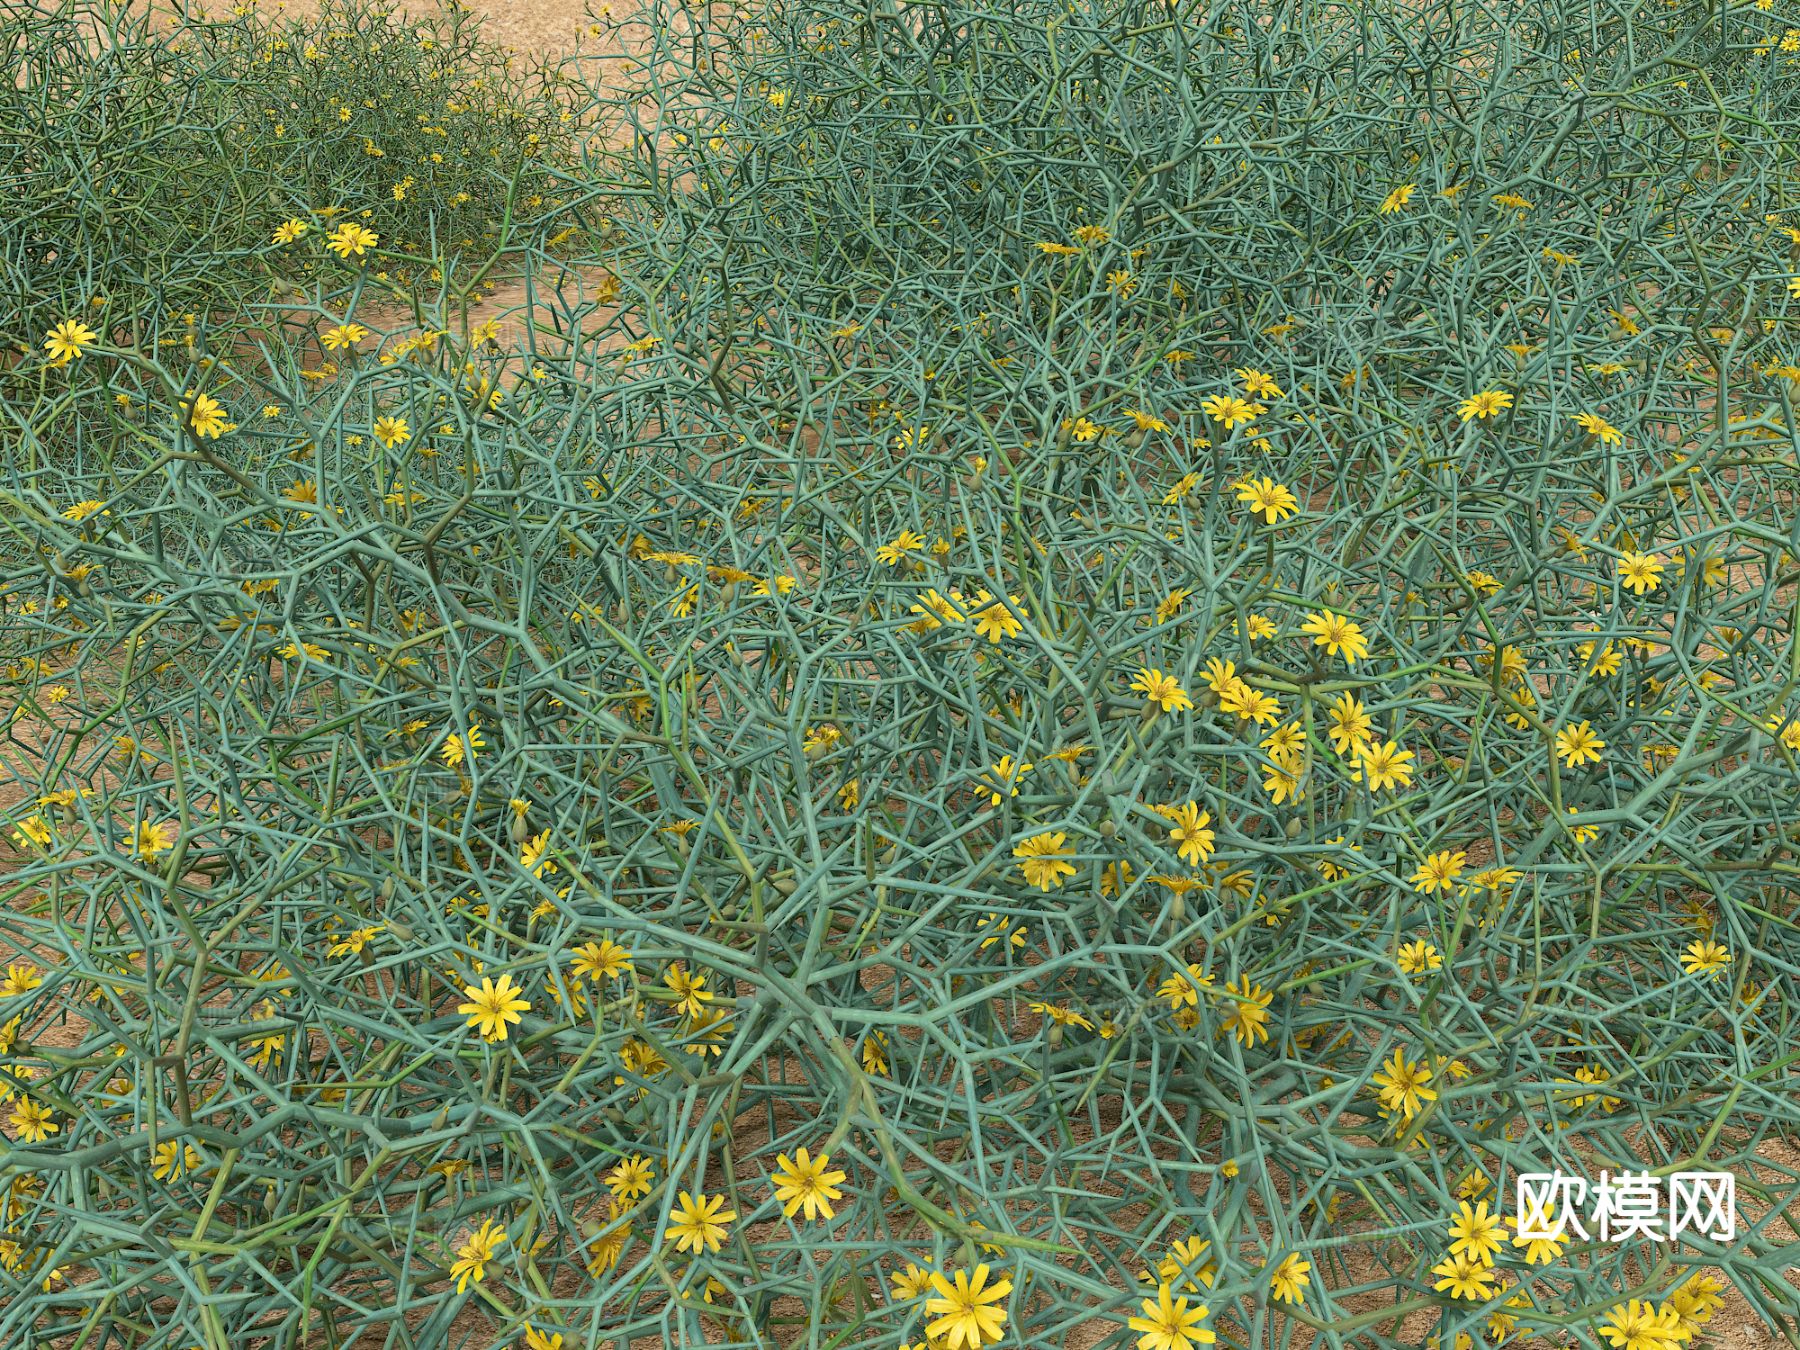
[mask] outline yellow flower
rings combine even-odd
[[[514,984],[510,974],[503,974],[498,984],[490,977],[484,977],[481,987],[467,986],[463,992],[468,1001],[457,1006],[457,1012],[466,1016],[467,1028],[479,1031],[489,1043],[507,1040],[508,1024],[519,1024],[522,1020],[521,1013],[530,1009],[530,1004]]]
[[[462,764],[466,758],[471,761],[477,757],[477,752],[486,746],[477,723],[471,722],[466,735],[450,734],[446,739],[439,753],[448,767],[456,767]]]
[[[1272,376],[1255,368],[1237,368],[1233,371],[1239,378],[1248,394],[1254,398],[1280,398],[1284,393]]]
[[[605,1182],[615,1199],[628,1207],[650,1192],[654,1179],[654,1172],[650,1160],[643,1156],[634,1153],[606,1173]]]
[[[1191,698],[1175,677],[1155,668],[1140,668],[1129,684],[1129,689],[1143,694],[1147,705],[1155,705],[1163,712],[1192,710],[1193,705]]]
[[[60,1125],[54,1122],[50,1109],[22,1097],[17,1103],[8,1120],[20,1142],[29,1144],[43,1142],[52,1134],[60,1132]]]
[[[1449,1250],[1452,1255],[1465,1254],[1480,1264],[1492,1265],[1505,1240],[1504,1230],[1499,1216],[1489,1212],[1487,1203],[1483,1201],[1473,1207],[1466,1201],[1462,1201],[1458,1213],[1449,1226],[1448,1235],[1452,1240]]]
[[[1029,762],[1015,763],[1010,755],[1004,755],[983,775],[976,780],[975,791],[978,796],[987,796],[991,807],[998,807],[1005,797],[1018,797],[1021,779],[1035,767]]]
[[[704,988],[707,978],[706,974],[690,975],[683,962],[675,962],[664,972],[663,982],[676,996],[675,1005],[676,1009],[691,1017],[699,1017],[704,1010],[704,1005],[714,998],[714,994]]]
[[[1076,1011],[1065,1008],[1060,1005],[1034,1001],[1027,1004],[1029,1009],[1047,1017],[1056,1026],[1071,1026],[1086,1030],[1093,1031],[1093,1024],[1086,1016]]]
[[[355,928],[349,935],[334,942],[328,947],[328,955],[335,957],[360,953],[383,930],[385,924]]]
[[[1298,1253],[1287,1255],[1270,1274],[1270,1284],[1272,1296],[1275,1300],[1295,1303],[1303,1301],[1303,1290],[1310,1282],[1310,1263],[1300,1259]]]
[[[1259,480],[1248,479],[1236,484],[1236,499],[1246,504],[1251,515],[1262,514],[1266,524],[1273,524],[1294,514],[1298,506],[1297,499],[1290,489],[1266,476]]]
[[[0,997],[9,997],[28,992],[42,985],[42,978],[36,966],[29,962],[16,962],[8,965],[5,979],[0,984]]]
[[[1215,851],[1214,832],[1207,827],[1210,823],[1210,814],[1199,810],[1197,803],[1190,801],[1184,805],[1166,814],[1171,824],[1169,840],[1177,845],[1179,856],[1191,866],[1196,866]]]
[[[471,1282],[479,1282],[484,1278],[486,1264],[494,1260],[497,1249],[509,1239],[505,1230],[491,1219],[485,1219],[480,1228],[473,1233],[456,1250],[457,1259],[451,1269],[451,1275],[458,1280],[457,1293],[463,1293]]]
[[[829,750],[841,742],[844,736],[842,729],[831,723],[823,723],[807,729],[803,738],[803,752],[810,757],[815,757]]]
[[[1100,879],[1100,893],[1104,896],[1117,896],[1130,885],[1135,871],[1127,860],[1115,863],[1108,863],[1103,867]]]
[[[1617,573],[1624,585],[1640,596],[1659,587],[1659,574],[1666,568],[1660,555],[1627,552],[1615,561]]]
[[[1221,710],[1236,713],[1240,719],[1254,722],[1258,725],[1274,725],[1279,721],[1281,714],[1279,702],[1274,696],[1262,693],[1240,679],[1233,679],[1218,690]]]
[[[1677,1350],[1683,1341],[1676,1333],[1680,1315],[1672,1308],[1656,1309],[1648,1302],[1632,1299],[1611,1309],[1605,1322],[1598,1329],[1615,1350]]]
[[[1248,1047],[1269,1039],[1268,1029],[1269,1009],[1273,997],[1272,993],[1252,984],[1247,976],[1240,976],[1238,981],[1226,985],[1226,1005],[1221,1015],[1220,1034],[1233,1033],[1241,1045]]]
[[[1437,1099],[1438,1094],[1429,1084],[1434,1072],[1422,1061],[1408,1061],[1400,1049],[1395,1049],[1391,1058],[1371,1078],[1383,1107],[1388,1111],[1399,1111],[1405,1120],[1411,1120],[1422,1108],[1422,1103]]]
[[[997,645],[1003,639],[1017,636],[1022,630],[1022,624],[1006,603],[997,599],[985,588],[978,593],[971,607],[971,617],[979,634]],[[1022,610],[1022,602],[1018,596],[1010,596],[1012,607]]]
[[[1562,1252],[1569,1239],[1566,1235],[1568,1231],[1566,1226],[1563,1230],[1565,1236],[1556,1238],[1530,1237],[1515,1233],[1511,1239],[1512,1247],[1523,1249],[1526,1265],[1552,1264],[1561,1258]],[[1516,1229],[1521,1226],[1521,1218],[1517,1215],[1508,1217],[1507,1222]]]
[[[47,847],[53,842],[53,836],[48,824],[41,814],[34,814],[22,819],[12,837],[14,846],[22,850],[32,844]]]
[[[631,1225],[617,1223],[620,1212],[615,1206],[608,1230],[592,1240],[587,1265],[588,1273],[596,1278],[616,1265],[631,1235]]]
[[[1584,661],[1591,661],[1589,672],[1606,679],[1616,673],[1622,665],[1623,655],[1613,644],[1609,643],[1595,655],[1596,643],[1589,641],[1578,644],[1576,650]]]
[[[1290,722],[1278,728],[1260,741],[1259,746],[1267,752],[1271,759],[1282,765],[1298,766],[1303,762],[1306,743],[1304,730],[1298,722]]]
[[[334,230],[327,238],[326,247],[346,261],[353,256],[361,257],[370,248],[375,246],[379,240],[378,234],[354,222],[345,222]]]
[[[892,567],[903,561],[908,553],[923,549],[925,542],[923,536],[915,531],[905,530],[888,543],[879,547],[877,551],[877,559],[885,565]]]
[[[1336,656],[1342,654],[1346,664],[1353,664],[1356,660],[1366,658],[1369,652],[1368,641],[1357,623],[1327,611],[1310,614],[1300,630],[1314,637],[1314,645],[1325,647],[1329,655]]]
[[[1381,215],[1398,213],[1409,203],[1416,188],[1416,184],[1406,184],[1395,188],[1386,197],[1378,210]]]
[[[1193,587],[1176,587],[1158,601],[1156,607],[1156,623],[1167,623],[1177,615],[1193,593]]]
[[[546,858],[551,830],[547,828],[523,844],[519,862],[521,867],[531,871],[534,876],[541,878],[547,871],[553,873],[557,870],[556,863]]]
[[[1157,997],[1168,1003],[1172,1010],[1197,1007],[1200,989],[1212,987],[1213,978],[1196,963],[1190,963],[1185,968],[1185,973],[1178,972],[1167,977],[1157,989]]]
[[[784,1216],[791,1218],[799,1210],[808,1221],[821,1217],[829,1221],[836,1214],[830,1202],[841,1199],[843,1193],[837,1184],[845,1180],[848,1174],[841,1170],[828,1170],[829,1155],[822,1153],[815,1159],[809,1157],[808,1150],[803,1147],[798,1149],[792,1162],[785,1153],[777,1156],[777,1168],[771,1177],[776,1196],[783,1206]]]
[[[710,1196],[702,1193],[697,1196],[684,1191],[678,1193],[676,1210],[671,1214],[666,1236],[675,1240],[677,1251],[690,1251],[696,1254],[718,1251],[731,1223],[737,1218],[737,1212],[724,1209],[725,1199],[724,1195]]]
[[[296,241],[310,229],[309,223],[298,218],[290,218],[277,226],[272,236],[272,244],[283,245]]]
[[[1622,432],[1598,414],[1584,411],[1572,415],[1573,420],[1577,422],[1587,434],[1596,438],[1604,445],[1621,445],[1623,440]]]
[[[1339,695],[1328,708],[1329,723],[1327,733],[1335,751],[1341,755],[1351,752],[1370,738],[1372,731],[1372,722],[1363,705],[1353,693],[1346,692]]]
[[[926,1315],[934,1319],[925,1328],[928,1339],[941,1342],[945,1350],[978,1350],[1003,1338],[1007,1311],[994,1305],[1012,1291],[1011,1281],[1004,1278],[988,1285],[989,1266],[981,1263],[972,1273],[961,1270],[954,1272],[954,1282],[941,1273],[933,1273],[930,1278],[933,1295],[926,1302]]]
[[[1180,1287],[1186,1292],[1198,1295],[1200,1283],[1210,1287],[1215,1283],[1217,1275],[1217,1262],[1203,1259],[1211,1245],[1209,1241],[1193,1236],[1174,1242],[1168,1254],[1158,1265],[1154,1274],[1148,1269],[1140,1271],[1139,1278],[1147,1283],[1172,1286],[1188,1269],[1193,1271],[1193,1278],[1185,1281]]]
[[[1184,501],[1190,492],[1201,486],[1201,475],[1197,473],[1183,473],[1179,479],[1175,479],[1175,486],[1163,494],[1163,506],[1175,506],[1175,502]],[[1163,611],[1168,603],[1165,598],[1162,605],[1156,607],[1156,623],[1168,623],[1168,617]],[[1176,604],[1169,614],[1180,606]]]
[[[1587,719],[1556,732],[1554,739],[1555,752],[1564,762],[1567,767],[1574,768],[1588,762],[1599,763],[1603,757],[1601,753],[1607,743],[1596,735]]]
[[[872,1031],[861,1047],[860,1056],[864,1072],[874,1075],[886,1075],[889,1070],[886,1054],[887,1037],[884,1032]]]
[[[1442,968],[1442,956],[1435,947],[1421,939],[1401,946],[1397,955],[1397,963],[1402,973],[1412,975]]]
[[[173,848],[179,834],[179,824],[171,819],[159,822],[145,821],[134,827],[127,839],[127,851],[144,861],[150,861],[157,855]]]
[[[1261,405],[1233,394],[1211,396],[1202,400],[1201,407],[1204,412],[1228,431],[1233,429],[1239,423],[1251,423],[1267,409]]]
[[[1721,1304],[1725,1286],[1724,1281],[1714,1274],[1702,1271],[1692,1276],[1671,1292],[1661,1310],[1666,1317],[1671,1317],[1672,1325],[1689,1334],[1680,1338],[1685,1342],[1692,1339],[1711,1318]]]
[[[630,952],[609,939],[601,939],[598,943],[591,941],[573,950],[571,961],[575,976],[596,981],[620,978],[634,969]]]
[[[1187,1298],[1173,1299],[1169,1284],[1159,1285],[1156,1297],[1141,1300],[1140,1315],[1129,1318],[1128,1329],[1142,1333],[1137,1342],[1138,1350],[1192,1350],[1195,1346],[1215,1343],[1217,1338],[1212,1330],[1200,1325],[1209,1314],[1209,1308],[1204,1303],[1189,1309]]]
[[[1303,776],[1304,766],[1298,760],[1276,759],[1262,769],[1263,778],[1262,786],[1271,799],[1272,804],[1278,806],[1288,802],[1298,803],[1306,798]]]
[[[909,607],[909,612],[921,616],[913,626],[917,631],[923,632],[933,630],[947,623],[960,623],[967,617],[961,608],[962,598],[960,593],[953,590],[948,599],[935,589],[930,589],[920,598],[921,602]]]
[[[51,328],[43,343],[52,364],[60,366],[65,365],[84,354],[84,347],[99,343],[99,335],[78,319],[65,319]]]
[[[931,1287],[931,1272],[909,1262],[903,1269],[890,1276],[892,1300],[905,1301],[926,1295]]]
[[[409,425],[404,417],[384,416],[377,419],[372,428],[375,438],[381,442],[383,446],[390,449],[409,440],[411,436]]]
[[[1570,824],[1569,829],[1570,834],[1576,843],[1583,844],[1591,842],[1599,836],[1599,830],[1597,826]],[[1565,809],[1569,815],[1579,815],[1579,809],[1574,806],[1570,806]]]
[[[1494,1278],[1493,1268],[1475,1259],[1466,1252],[1448,1256],[1432,1268],[1431,1273],[1440,1277],[1433,1285],[1433,1289],[1449,1292],[1452,1298],[1480,1301],[1492,1296],[1491,1282]]]
[[[1066,859],[1074,853],[1066,844],[1067,835],[1062,832],[1043,832],[1022,841],[1012,850],[1027,883],[1045,892],[1062,885],[1065,877],[1075,875],[1076,868]]]
[[[200,394],[179,401],[179,407],[197,437],[217,439],[228,429],[228,421],[222,405],[208,395]]]
[[[1400,749],[1394,741],[1378,742],[1372,738],[1354,746],[1354,767],[1351,776],[1359,781],[1366,777],[1368,787],[1372,792],[1395,787],[1403,788],[1410,786],[1414,771],[1411,762],[1415,757],[1413,752]]]
[[[1489,390],[1477,393],[1462,401],[1458,406],[1458,413],[1463,422],[1478,418],[1485,419],[1511,407],[1513,403],[1513,396],[1504,390]]]
[[[1464,870],[1467,858],[1466,852],[1445,850],[1430,854],[1417,868],[1410,880],[1416,891],[1428,894],[1441,890],[1448,892],[1454,889],[1455,880]]]
[[[322,343],[327,350],[335,350],[352,348],[367,338],[369,330],[361,325],[353,323],[345,323],[333,327],[325,331],[321,339]]]
[[[1690,944],[1685,950],[1682,959],[1683,966],[1689,974],[1702,974],[1710,977],[1727,968],[1732,960],[1727,948],[1714,940],[1701,940]]]
[[[152,1172],[154,1178],[158,1180],[170,1180],[185,1173],[192,1172],[200,1166],[203,1160],[201,1154],[191,1145],[178,1144],[174,1141],[164,1141],[157,1146],[154,1154]]]

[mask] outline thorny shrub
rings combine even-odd
[[[37,325],[6,461],[1,627],[11,811],[5,918],[8,1343],[326,1345],[1061,1345],[1079,1329],[1105,1347],[1562,1345],[1666,1350],[1704,1338],[1727,1286],[1793,1336],[1793,1175],[1797,695],[1792,177],[1777,130],[1795,121],[1793,35],[1776,6],[1049,4],[685,8],[653,0],[626,68],[577,53],[547,73],[578,125],[613,129],[552,170],[586,253],[567,278],[541,231],[515,253],[541,303],[520,331],[381,324],[356,307],[389,242],[345,233],[361,203],[282,244],[317,264],[305,308],[210,312],[195,345],[128,346],[65,306]],[[1502,1224],[1519,1171],[1736,1170],[1737,1239],[1524,1245]],[[282,202],[215,247],[253,251],[296,208]]]

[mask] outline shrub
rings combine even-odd
[[[1062,1343],[1086,1325],[1108,1346],[1154,1344],[1159,1287],[1226,1343],[1404,1346],[1471,1335],[1664,1350],[1702,1333],[1729,1281],[1768,1324],[1792,1324],[1791,1245],[1770,1220],[1793,1200],[1794,796],[1800,747],[1783,147],[1771,131],[1793,115],[1775,15],[1677,5],[1626,21],[1580,7],[1209,9],[1031,3],[645,13],[651,46],[619,80],[572,56],[553,83],[592,89],[575,122],[630,126],[632,144],[560,165],[557,192],[605,250],[514,350],[433,327],[375,334],[306,379],[302,315],[246,353],[109,347],[20,369],[98,428],[76,461],[14,460],[0,642],[10,666],[7,766],[25,788],[5,895],[14,1277],[5,1331],[241,1344],[815,1343]],[[1515,1244],[1446,1277],[1461,1202],[1506,1209],[1519,1171],[1736,1170],[1739,1241],[1570,1245],[1535,1263]],[[942,1324],[972,1273],[994,1313]]]
[[[485,39],[468,11],[447,5],[404,19],[370,0],[346,0],[316,16],[265,16],[241,5],[229,17],[169,16],[107,0],[59,0],[43,7],[10,0],[0,11],[6,39],[5,79],[0,82],[0,167],[16,196],[0,227],[0,344],[34,352],[52,324],[77,314],[127,344],[182,343],[195,323],[225,322],[245,300],[312,289],[324,252],[317,247],[322,230],[351,219],[386,240],[394,264],[376,280],[407,282],[417,267],[409,258],[486,257],[507,226],[554,211],[544,193],[543,166],[570,151],[570,127],[550,88]],[[272,236],[289,219],[314,232],[301,263]]]

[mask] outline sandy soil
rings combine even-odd
[[[602,0],[475,0],[466,7],[484,16],[484,31],[493,41],[522,55],[553,54],[572,48],[583,29],[609,12],[618,18],[628,15],[633,7],[631,0],[608,5]],[[321,0],[286,0],[271,7],[278,10],[304,14],[318,12]],[[430,7],[400,1],[400,12]]]

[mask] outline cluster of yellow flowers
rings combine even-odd
[[[827,415],[788,388],[744,410],[734,352],[705,377],[706,416],[636,408],[692,377],[693,335],[625,307],[603,337],[606,402],[561,404],[594,363],[536,330],[520,353],[500,320],[388,333],[361,289],[399,281],[409,245],[381,211],[428,202],[443,184],[412,162],[395,166],[375,207],[309,209],[255,226],[256,249],[347,288],[315,311],[300,391],[233,392],[228,363],[197,362],[147,424],[258,504],[247,546],[170,603],[182,576],[101,598],[142,617],[154,684],[192,680],[184,641],[217,658],[192,704],[209,710],[266,680],[266,821],[230,801],[240,770],[194,765],[154,717],[123,727],[68,647],[99,636],[89,593],[142,560],[117,544],[153,513],[98,476],[45,501],[58,540],[2,615],[65,625],[4,669],[29,733],[124,731],[106,768],[147,804],[96,830],[81,821],[87,787],[47,793],[8,821],[13,848],[59,907],[70,876],[117,875],[140,914],[257,933],[192,965],[191,1023],[232,1002],[247,1024],[205,1071],[307,1107],[385,1092],[423,1064],[467,1112],[433,1131],[432,1175],[464,1202],[429,1278],[495,1307],[551,1245],[606,1298],[655,1269],[674,1306],[711,1316],[883,1243],[852,1303],[910,1350],[975,1350],[1026,1337],[1057,1242],[1083,1224],[1140,1282],[1107,1306],[1140,1350],[1240,1342],[1243,1307],[1304,1323],[1336,1296],[1339,1205],[1375,1227],[1434,1228],[1444,1199],[1419,1178],[1462,1175],[1447,1233],[1405,1277],[1505,1343],[1540,1310],[1533,1268],[1562,1266],[1568,1243],[1513,1234],[1484,1197],[1494,1159],[1629,1119],[1668,1086],[1624,1047],[1650,1037],[1640,1009],[1764,1049],[1767,960],[1741,913],[1785,924],[1771,885],[1723,918],[1739,872],[1710,865],[1703,830],[1654,851],[1619,840],[1707,812],[1732,791],[1692,766],[1791,770],[1800,735],[1788,688],[1745,694],[1756,661],[1791,646],[1784,604],[1711,611],[1697,641],[1689,611],[1792,573],[1775,531],[1733,536],[1724,484],[1788,449],[1718,413],[1729,473],[1657,446],[1628,386],[1629,343],[1568,366],[1580,389],[1546,399],[1528,326],[1497,358],[1393,402],[1389,355],[1301,351],[1317,320],[1196,325],[1190,290],[1115,218],[1043,230],[1011,299],[951,325],[989,379],[1027,359],[1006,323],[1046,319],[1042,287],[1143,357],[976,436],[964,411],[988,398],[952,355],[895,360],[891,313],[831,305],[785,333],[754,315],[753,360],[813,339],[858,401]],[[1589,1305],[1613,1350],[1686,1350],[1721,1304],[1723,1281],[1695,1272],[1657,1301]],[[43,332],[31,374],[78,398],[118,368],[117,328],[81,311]],[[61,1079],[9,1061],[0,1077],[14,1143],[58,1146],[83,1127]],[[1420,166],[1359,185],[1357,228],[1400,234],[1459,201],[1463,183],[1422,196]],[[1313,1138],[1369,1161],[1394,1189],[1430,1192],[1424,1225],[1374,1186],[1280,1207],[1323,1170]],[[137,1013],[163,992],[154,963],[115,934],[83,996]],[[17,960],[0,983],[0,1055],[12,1059],[51,1005],[37,964]],[[165,1187],[223,1175],[216,1135],[176,1133],[133,1162]],[[1530,436],[1570,450],[1578,490],[1535,494],[1489,471]],[[1617,1021],[1521,991],[1531,962],[1561,982],[1621,980]],[[575,1195],[521,1204],[493,1178],[525,1154]],[[798,128],[816,95],[764,81],[744,117]],[[1595,250],[1535,236],[1523,256],[1543,276],[1597,270]],[[713,1148],[767,1100],[780,1103],[759,1150]],[[1461,204],[1518,225],[1535,203],[1479,189]],[[331,101],[370,163],[399,153],[365,134],[361,103]],[[106,1063],[110,1109],[156,1100]],[[375,390],[323,436],[311,390],[325,403]],[[327,437],[380,477],[333,476]],[[1637,297],[1597,323],[1642,338]],[[525,1323],[525,1350],[564,1350],[564,1333]],[[696,124],[673,140],[691,151],[738,128]],[[237,409],[246,464],[217,462]],[[287,55],[312,70],[332,62],[328,38]],[[1541,1074],[1495,1067],[1503,1035]],[[454,92],[426,135],[468,111]],[[1005,1173],[1006,1209],[976,1188]]]
[[[1679,1350],[1693,1341],[1723,1301],[1724,1281],[1709,1272],[1698,1272],[1683,1280],[1660,1305],[1633,1298],[1612,1308],[1597,1329],[1615,1350]],[[1437,1278],[1433,1287],[1454,1299],[1486,1303],[1506,1294],[1507,1279],[1494,1264],[1508,1241],[1504,1225],[1483,1200],[1473,1205],[1465,1199],[1448,1227],[1449,1246],[1444,1258],[1431,1268]],[[1560,1259],[1569,1239],[1516,1232],[1509,1240],[1527,1266],[1549,1265]],[[1519,1310],[1529,1307],[1528,1301],[1516,1295],[1505,1299],[1489,1316],[1488,1331],[1502,1341],[1517,1330]]]

